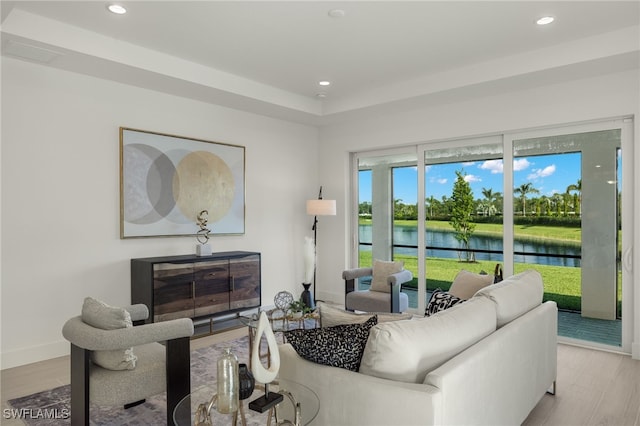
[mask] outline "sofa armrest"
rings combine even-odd
[[[313,424],[318,425],[339,425],[343,426],[354,425],[425,425],[442,424],[437,408],[441,405],[442,394],[438,389],[430,385],[399,382],[370,376],[340,368],[317,364],[301,358],[290,344],[279,345],[281,363],[279,374],[280,379],[304,384],[315,392],[321,402],[319,412]],[[410,407],[410,409],[393,409],[389,407]]]
[[[554,383],[557,375],[557,307],[555,302],[548,301],[518,318],[512,321],[427,374],[425,381],[441,390],[446,397],[443,401],[442,411],[446,424],[502,424],[507,425],[522,424],[530,412]]]

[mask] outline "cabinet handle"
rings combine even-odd
[[[195,299],[196,295],[195,294],[195,281],[192,281],[192,299]]]
[[[231,276],[231,290],[232,292],[235,291],[235,280],[234,276]]]

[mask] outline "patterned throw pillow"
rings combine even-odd
[[[425,311],[425,316],[429,316],[441,311],[445,310],[457,304],[462,303],[466,300],[461,299],[451,294],[440,289],[436,289],[432,294]]]
[[[371,327],[377,324],[377,316],[373,315],[369,320],[361,324],[349,324],[305,330],[301,329],[286,331],[284,333],[285,338],[301,357],[316,363],[330,366],[343,368],[353,371],[358,371],[363,353],[366,345]]]

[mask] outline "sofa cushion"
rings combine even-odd
[[[425,316],[429,316],[464,302],[465,300],[459,298],[448,292],[439,289],[434,290],[425,310]]]
[[[428,317],[406,321],[389,322],[376,325],[371,329],[360,367],[360,373],[392,380],[413,383],[422,383],[427,373],[445,362],[449,359],[493,332],[496,328],[496,316],[494,304],[485,298],[473,298],[473,299]]]
[[[290,344],[300,356],[310,361],[320,364],[343,368],[353,371],[358,371],[363,353],[371,327],[378,323],[375,314],[362,324],[347,324],[306,330],[300,329],[285,331],[284,335],[286,342]]]
[[[82,320],[93,327],[106,330],[110,330],[122,328],[132,327],[132,321],[129,312],[122,308],[111,306],[103,302],[87,296],[84,301],[81,316]],[[91,360],[96,364],[106,369],[113,370],[130,370],[135,368],[137,360],[132,348],[128,348],[120,350],[91,351]]]
[[[491,300],[496,304],[497,320],[497,326],[501,327],[541,304],[544,292],[542,277],[537,271],[531,269],[505,279],[503,281],[480,290],[475,297],[483,297]]]
[[[466,300],[471,298],[479,290],[493,283],[494,279],[493,275],[473,273],[462,269],[456,276],[448,292],[461,299]]]
[[[389,275],[402,271],[405,262],[399,261],[386,261],[374,260],[373,265],[373,272],[370,290],[374,291],[390,293],[390,287],[387,280]]]
[[[376,314],[378,323],[393,321],[412,319],[414,315],[410,313],[390,313],[380,312],[358,313],[353,312],[342,309],[323,302],[318,302],[318,307],[320,314],[320,323],[322,327],[330,327],[345,324],[359,324],[365,322]]]

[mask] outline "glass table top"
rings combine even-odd
[[[280,380],[270,384],[270,392],[277,392],[290,393],[296,402],[300,404],[301,420],[301,425],[307,425],[314,420],[318,413],[320,405],[319,399],[315,392],[304,385],[292,381]],[[208,405],[213,395],[216,391],[216,382],[198,388],[181,400],[174,410],[173,416],[174,426],[185,426],[194,425],[195,414],[200,404]],[[264,386],[256,383],[256,388],[251,396],[241,402],[248,424],[267,424],[268,412],[260,413],[248,408],[250,402],[264,395]],[[276,406],[277,418],[279,422],[286,421],[285,424],[294,424],[295,404],[285,395],[283,401]],[[214,405],[210,412],[213,425],[232,424],[233,414],[222,414],[217,411]],[[238,423],[242,424],[239,413]]]

